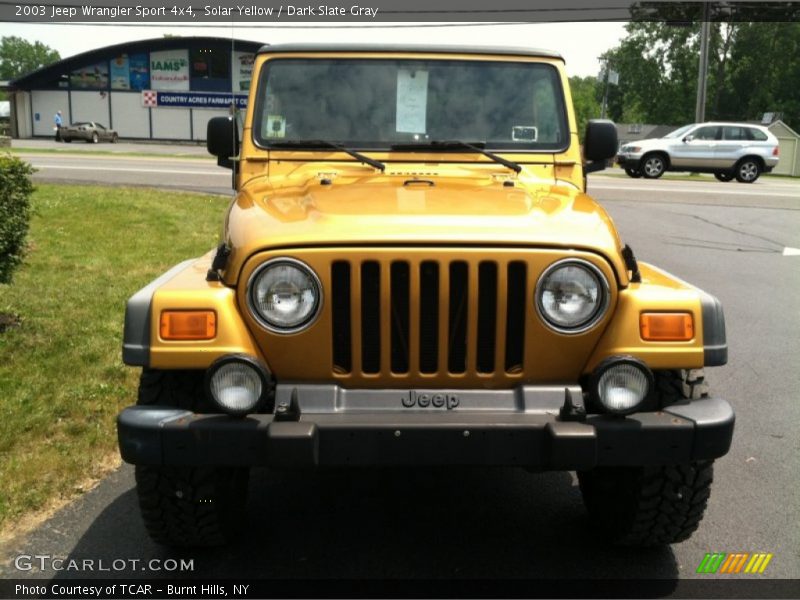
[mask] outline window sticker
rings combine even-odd
[[[428,82],[428,71],[419,70],[399,69],[397,77],[396,124],[396,132],[417,133],[426,133],[426,117]]]
[[[286,123],[285,118],[281,115],[268,115],[266,120],[265,127],[264,137],[269,138],[284,138],[286,134]]]
[[[512,127],[512,141],[531,142],[537,142],[538,132],[537,127],[533,126],[524,126],[521,125]]]

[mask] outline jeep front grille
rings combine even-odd
[[[526,263],[519,261],[486,261],[472,262],[457,260],[442,262],[427,260],[346,261],[336,260],[331,265],[332,364],[334,374],[448,374],[456,376],[467,373],[490,374],[502,371],[513,375],[521,373],[524,357],[525,321],[527,276]]]

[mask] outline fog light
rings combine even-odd
[[[207,392],[212,401],[224,412],[233,416],[243,416],[254,411],[260,403],[268,386],[268,376],[264,367],[250,357],[226,357],[219,360],[210,367],[206,375],[206,386]]]
[[[653,386],[653,375],[647,366],[641,361],[633,357],[615,357],[602,362],[592,377],[591,385],[594,395],[601,405],[609,412],[617,414],[628,414],[634,412],[646,398]]]

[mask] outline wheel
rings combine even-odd
[[[599,467],[592,470],[578,473],[580,489],[591,521],[601,538],[617,545],[646,547],[676,543],[688,539],[697,528],[705,512],[713,478],[713,459],[688,464],[647,467]],[[688,399],[698,399],[707,395],[707,389],[702,370],[657,372],[655,395],[660,406]]]
[[[687,464],[652,467],[602,467],[578,474],[581,492],[591,520],[602,537],[615,545],[649,547],[676,543],[688,539],[697,528],[704,515],[713,478],[713,460]]]
[[[625,173],[629,176],[633,178],[640,178],[642,177],[642,173],[640,170],[628,167],[625,168]]]
[[[244,524],[249,472],[248,468],[217,467],[146,466],[138,465],[135,469],[136,486],[141,515],[149,535],[158,544],[177,547],[204,547],[221,545],[233,540]],[[141,375],[137,405],[167,405],[202,412],[209,409],[203,390],[203,371],[161,371],[144,369]]]
[[[65,138],[67,137],[63,138],[62,137],[62,141],[66,143],[71,143],[72,141],[72,139],[70,138]]]
[[[659,154],[651,154],[646,156],[642,159],[641,168],[642,173],[645,178],[654,179],[661,177],[666,169],[666,162],[664,157]]]
[[[733,173],[726,171],[716,172],[714,174],[715,178],[722,182],[728,182],[732,181],[734,177]]]
[[[115,132],[111,138],[111,143],[117,143],[118,141],[118,136]]]
[[[96,144],[99,142],[99,137],[97,133],[95,131],[93,134],[92,132],[91,143]]]
[[[735,171],[735,176],[738,182],[743,183],[752,183],[757,180],[761,173],[761,164],[757,159],[751,158],[743,158],[737,165]]]

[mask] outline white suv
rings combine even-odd
[[[666,171],[712,172],[719,181],[730,181],[735,177],[740,183],[753,183],[762,172],[770,172],[779,162],[779,141],[765,127],[743,123],[708,122],[681,127],[662,138],[641,140],[622,145],[616,159],[630,177],[658,178]]]

